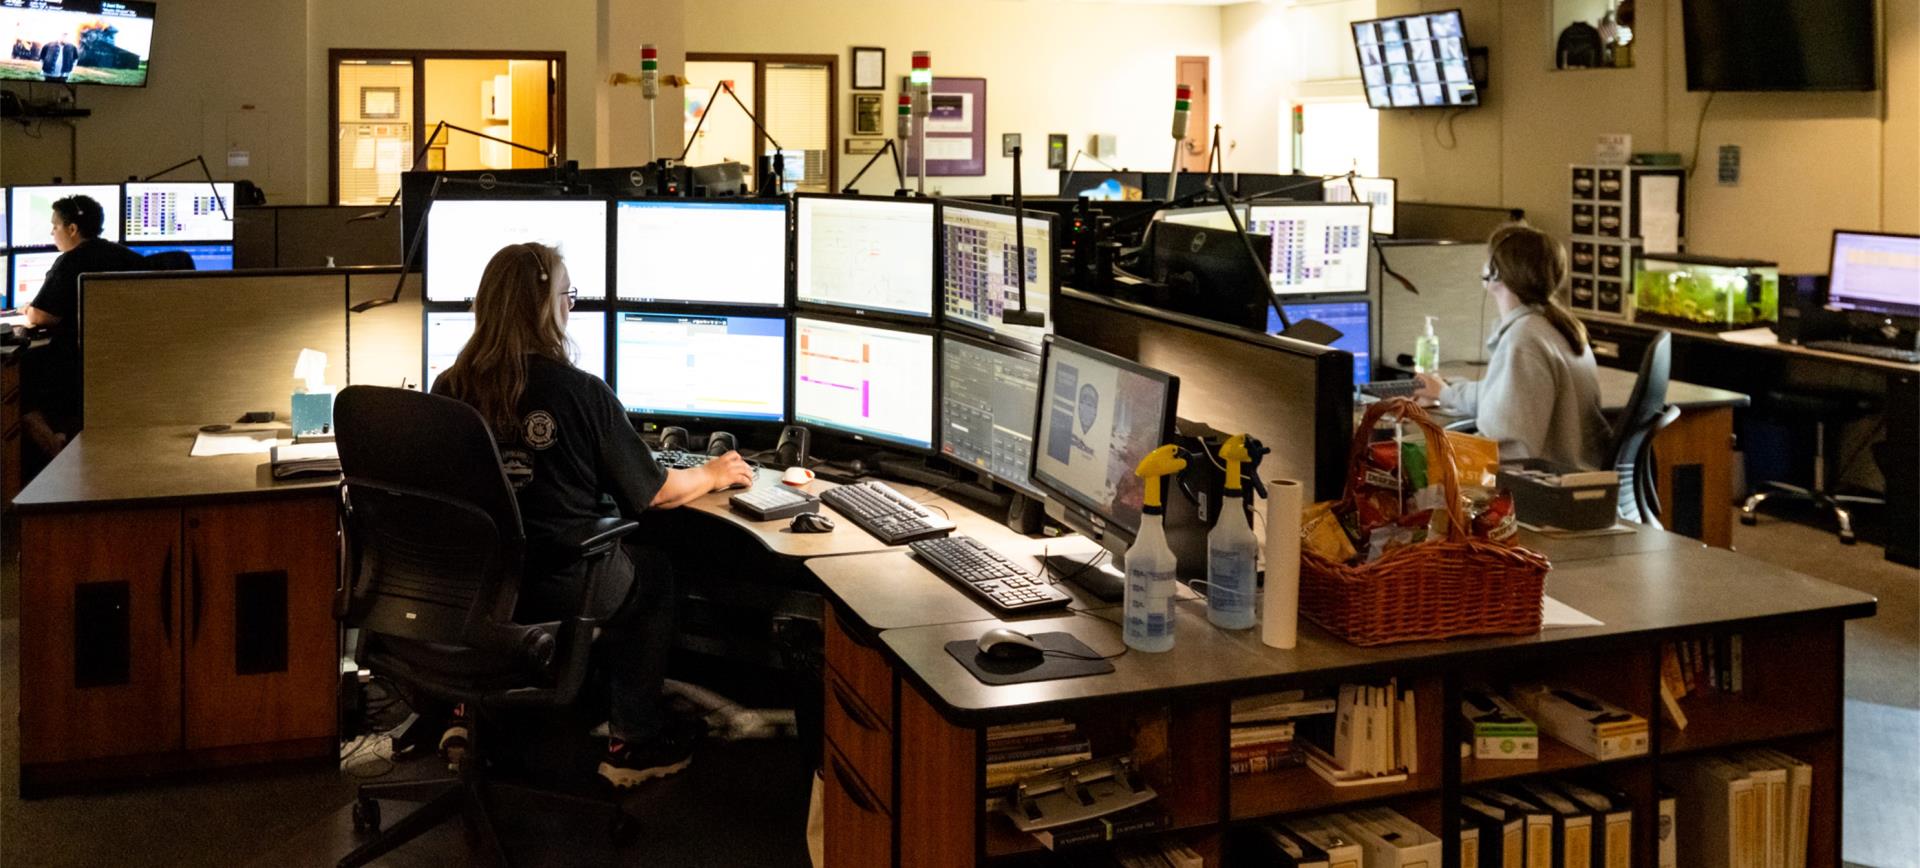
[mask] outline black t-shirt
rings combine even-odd
[[[60,318],[60,322],[48,329],[49,345],[22,358],[33,360],[23,373],[23,384],[32,408],[63,415],[79,416],[82,390],[79,308],[79,279],[82,274],[139,270],[145,267],[145,257],[122,245],[102,239],[90,239],[58,257],[50,268],[39,292],[30,303],[34,308]]]

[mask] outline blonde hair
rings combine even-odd
[[[1494,278],[1499,281],[1523,303],[1537,307],[1567,342],[1575,356],[1585,354],[1588,341],[1586,328],[1558,298],[1558,292],[1567,282],[1569,270],[1565,249],[1549,235],[1524,223],[1512,223],[1496,229],[1488,239],[1489,264]]]
[[[539,356],[570,365],[571,346],[556,315],[552,275],[564,263],[556,248],[532,242],[505,246],[493,256],[483,272],[473,303],[476,325],[472,336],[440,379],[447,381],[447,394],[475,407],[497,434],[517,430],[518,406],[526,387],[528,356]]]

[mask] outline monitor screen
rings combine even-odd
[[[1146,199],[1144,172],[1100,171],[1062,171],[1059,196],[1070,199],[1087,198],[1094,201],[1125,201]]]
[[[1098,520],[1131,534],[1138,530],[1143,486],[1134,469],[1147,454],[1170,440],[1177,401],[1178,378],[1095,349],[1055,337],[1049,339],[1043,361],[1042,390],[1031,478],[1042,491],[1090,512]]]
[[[10,248],[11,227],[10,222],[7,218],[9,202],[11,198],[11,190],[5,187],[0,187],[0,250]]]
[[[193,245],[171,244],[161,245],[135,245],[130,248],[145,257],[158,253],[173,251],[185,252],[191,256],[197,271],[222,271],[233,270],[235,254],[233,244],[199,244]]]
[[[52,205],[58,200],[69,196],[84,195],[94,199],[102,208],[104,215],[101,237],[114,242],[121,241],[122,219],[121,189],[119,185],[49,185],[45,186],[22,186],[12,188],[8,212],[11,223],[11,243],[14,248],[53,247],[54,243],[51,233]]]
[[[1371,378],[1371,303],[1363,300],[1283,304],[1288,319],[1293,322],[1309,319],[1317,320],[1340,331],[1343,335],[1328,346],[1345,351],[1353,355],[1354,369],[1353,383],[1357,386],[1367,384]],[[1277,334],[1283,329],[1277,312],[1269,315],[1268,330],[1269,334]]]
[[[50,268],[61,254],[55,251],[37,252],[25,252],[15,251],[13,257],[10,286],[13,307],[30,304],[34,301]]]
[[[220,242],[233,240],[233,183],[227,182],[211,185],[200,182],[130,182],[125,185],[125,236],[127,243],[152,242]]]
[[[616,381],[620,384],[617,393],[628,412],[644,415],[778,422],[786,420],[786,368],[788,327],[786,318],[696,314],[623,312],[616,313]]]
[[[1369,205],[1355,203],[1341,204],[1251,205],[1249,232],[1271,236],[1270,279],[1273,293],[1286,295],[1361,292],[1367,291],[1367,263],[1371,221]]]
[[[565,261],[571,281],[582,299],[606,298],[607,203],[599,201],[530,200],[441,200],[434,202],[427,216],[426,296],[429,301],[465,301],[473,298],[486,265],[499,250],[510,244],[536,242],[557,247]]]
[[[11,254],[0,252],[0,275],[5,275],[9,282],[5,290],[0,290],[0,307],[11,309],[18,305],[13,300],[11,281],[12,275],[12,258]]]
[[[453,363],[472,335],[475,327],[474,313],[466,311],[430,311],[426,313],[424,342],[425,365],[423,387],[430,390],[435,379]],[[605,316],[598,312],[577,312],[569,319],[567,333],[574,346],[575,365],[582,370],[605,379]]]
[[[8,59],[0,64],[0,81],[46,82],[138,87],[145,86],[153,34],[156,3],[131,0],[6,0],[0,4],[0,36],[9,40]]]
[[[1464,107],[1480,105],[1480,95],[1472,78],[1461,11],[1456,10],[1353,22],[1351,26],[1368,103],[1373,108]]]
[[[1235,228],[1233,219],[1223,207],[1216,205],[1161,210],[1154,218],[1154,222],[1164,222],[1230,231]],[[1245,206],[1236,206],[1243,228],[1247,222],[1247,212]]]
[[[944,236],[944,309],[947,322],[992,332],[1037,346],[1051,330],[1051,316],[1044,327],[1011,326],[1002,320],[1003,311],[1018,308],[1018,270],[1014,214],[1011,210],[947,203],[942,206],[941,219]],[[1050,313],[1054,251],[1050,218],[1030,212],[1024,219],[1027,309],[1045,314]]]
[[[822,427],[870,439],[928,450],[933,446],[935,371],[933,335],[915,330],[801,317],[795,319],[794,418],[797,423]]]
[[[1920,318],[1920,236],[1838,231],[1834,237],[1830,274],[1828,306],[1834,309],[1908,318]]]
[[[1680,4],[1688,91],[1742,91],[1875,90],[1877,81],[1875,7],[1873,0],[1688,0]]]
[[[1028,480],[1039,391],[1040,367],[1038,355],[946,335],[942,339],[942,394],[941,453],[948,459],[984,473],[1031,496],[1040,496]]]
[[[1329,180],[1323,183],[1323,201],[1334,203],[1349,203],[1355,201],[1355,193],[1359,193],[1359,200],[1370,205],[1372,218],[1371,232],[1382,235],[1393,235],[1395,231],[1395,204],[1397,183],[1395,179],[1383,178],[1354,177]]]
[[[796,297],[800,302],[929,318],[933,316],[935,211],[930,201],[801,196],[796,199]]]
[[[787,266],[787,208],[782,202],[675,199],[619,202],[616,207],[616,243],[618,298],[623,301],[696,303],[777,307],[786,304]]]

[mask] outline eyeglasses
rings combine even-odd
[[[572,310],[577,304],[579,293],[578,287],[570,286],[563,292],[567,302],[568,309]]]

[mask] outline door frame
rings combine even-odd
[[[1180,168],[1187,171],[1196,171],[1188,166],[1189,161],[1198,157],[1205,166],[1212,158],[1211,130],[1212,118],[1211,92],[1212,58],[1208,55],[1178,55],[1175,59],[1175,83],[1180,84],[1182,66],[1190,62],[1200,62],[1206,70],[1205,77],[1199,83],[1187,82],[1196,89],[1197,101],[1206,106],[1206,116],[1198,130],[1190,126],[1188,138],[1193,140],[1199,149],[1197,154],[1182,152]]]
[[[756,120],[765,114],[765,68],[767,63],[817,65],[827,67],[828,91],[827,193],[838,192],[839,95],[837,74],[838,56],[828,54],[769,54],[746,52],[687,52],[687,62],[751,62],[754,67],[754,100],[753,111]],[[758,123],[754,131],[754,152],[756,159],[766,154],[766,142]],[[780,195],[756,189],[755,196]]]
[[[409,122],[414,130],[411,155],[418,154],[425,143],[425,65],[428,60],[528,60],[547,61],[553,65],[552,87],[548,103],[548,122],[555,149],[563,163],[566,158],[566,109],[567,81],[566,51],[441,49],[371,49],[331,48],[328,53],[328,204],[338,204],[339,186],[339,91],[338,68],[342,60],[407,60],[413,65],[413,112]]]

